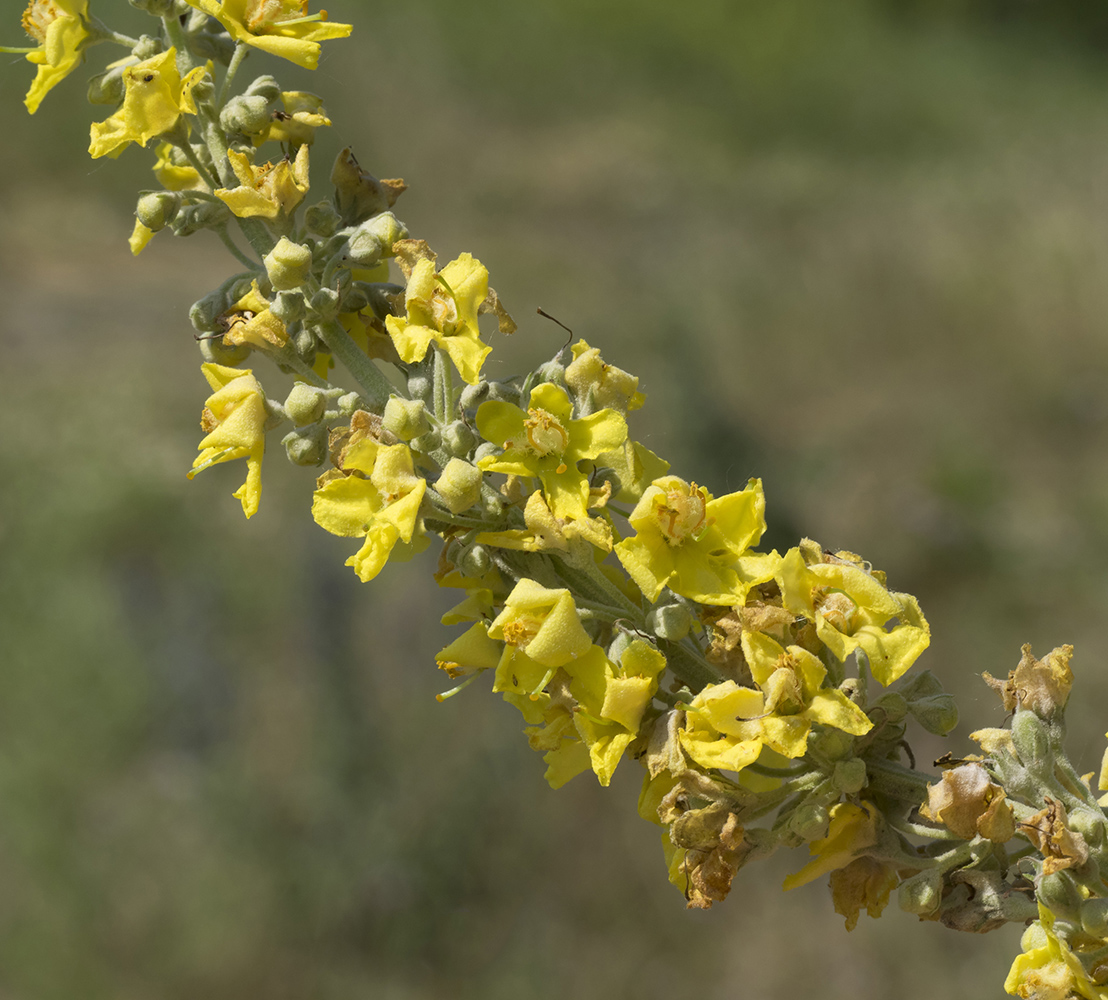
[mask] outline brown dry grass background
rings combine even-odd
[[[1019,928],[971,940],[895,911],[846,935],[820,884],[783,895],[779,881],[800,854],[743,873],[725,905],[691,914],[664,876],[656,832],[633,814],[638,777],[627,764],[607,791],[585,776],[552,793],[512,711],[477,685],[442,706],[432,656],[448,637],[436,619],[449,600],[429,585],[430,555],[364,586],[342,564],[351,546],[318,530],[307,515],[312,478],[269,451],[261,513],[247,524],[231,496],[241,472],[225,466],[187,483],[204,388],[185,312],[228,268],[215,238],[156,239],[137,261],[125,249],[133,190],[149,183],[142,153],[90,163],[80,82],[70,81],[30,120],[20,104],[29,69],[13,56],[0,81],[5,141],[0,148],[0,343],[5,358],[0,453],[0,998],[348,998],[725,998],[998,996]],[[508,375],[551,356],[563,334],[533,313],[541,305],[642,378],[649,398],[636,434],[716,493],[764,477],[773,545],[805,535],[862,553],[923,602],[935,635],[925,662],[960,696],[965,723],[946,745],[962,753],[969,730],[1003,718],[977,675],[1010,669],[1023,642],[1077,645],[1073,746],[1083,770],[1098,766],[1105,726],[1108,509],[1108,104],[1099,10],[1073,0],[1042,15],[1016,5],[777,2],[607,2],[339,3],[330,14],[357,27],[304,85],[324,94],[338,126],[318,147],[319,162],[347,142],[373,171],[411,183],[397,213],[447,259],[466,249],[480,258],[521,327],[492,371]]]

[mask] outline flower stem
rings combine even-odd
[[[231,85],[238,70],[249,51],[248,46],[238,42],[229,64],[219,92],[218,103],[219,108],[224,107],[227,101]]]
[[[337,320],[319,321],[313,328],[334,356],[345,365],[362,390],[369,409],[378,413],[382,412],[391,392],[391,385],[369,357],[364,354]]]

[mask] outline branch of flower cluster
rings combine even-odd
[[[590,771],[606,787],[625,758],[644,769],[639,813],[661,828],[668,876],[694,908],[723,901],[740,869],[782,847],[808,846],[810,860],[785,880],[787,890],[827,876],[836,908],[853,928],[862,910],[878,917],[896,889],[900,908],[955,929],[982,932],[1012,921],[1030,925],[1005,987],[1020,997],[1108,996],[1108,823],[1089,783],[1064,756],[1064,708],[1073,680],[1066,646],[1037,661],[1028,649],[1005,681],[987,677],[1011,715],[1011,726],[972,734],[983,754],[936,762],[941,776],[919,771],[908,741],[909,724],[945,736],[958,721],[954,700],[918,662],[931,631],[915,597],[890,589],[884,574],[857,555],[803,540],[783,554],[758,548],[766,526],[762,481],[721,497],[669,472],[669,464],[632,437],[627,419],[646,402],[637,380],[580,339],[520,379],[493,381],[481,374],[491,350],[482,321],[506,335],[516,330],[480,261],[465,252],[444,264],[392,214],[406,184],[374,177],[345,149],[331,167],[327,197],[307,205],[316,133],[332,124],[322,99],[262,75],[239,87],[243,67],[259,52],[314,70],[323,42],[348,36],[352,27],[307,14],[307,0],[131,0],[156,18],[152,33],[133,40],[93,19],[86,0],[32,0],[22,20],[34,46],[20,50],[37,69],[25,102],[31,114],[98,42],[125,46],[130,54],[92,77],[88,98],[115,110],[91,127],[90,155],[115,158],[132,145],[152,149],[155,186],[139,195],[130,246],[137,255],[164,229],[182,237],[211,229],[241,268],[189,310],[209,387],[193,474],[244,459],[246,479],[234,494],[248,519],[259,509],[266,443],[279,428],[289,461],[319,470],[311,513],[322,529],[357,541],[347,563],[363,581],[439,542],[435,581],[461,598],[442,621],[463,629],[436,657],[455,695],[480,677],[522,714],[529,745],[543,754],[552,787]],[[296,379],[283,399],[272,398],[248,361],[254,355]]]

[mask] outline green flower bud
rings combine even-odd
[[[487,572],[491,564],[491,558],[486,547],[482,545],[472,545],[461,556],[459,567],[466,576],[473,577],[481,577]]]
[[[646,623],[648,628],[661,638],[673,641],[680,641],[688,635],[693,623],[693,616],[687,607],[679,602],[652,608],[647,616]]]
[[[865,787],[867,780],[867,772],[865,762],[858,758],[852,758],[848,760],[841,760],[836,763],[832,780],[835,787],[845,794],[855,794]]]
[[[278,291],[270,305],[270,311],[288,327],[294,323],[303,319],[306,311],[306,305],[303,294],[299,289]]]
[[[905,880],[898,888],[898,904],[903,911],[922,916],[933,914],[939,907],[942,896],[942,873],[935,870],[925,870]]]
[[[315,424],[291,432],[282,439],[289,460],[298,465],[305,466],[319,466],[327,455],[327,430],[321,425]]]
[[[829,760],[837,761],[852,754],[854,749],[854,738],[848,734],[832,727],[824,727],[820,730],[813,730],[809,738],[809,747],[812,752]]]
[[[1031,710],[1017,709],[1012,719],[1011,730],[1012,740],[1020,761],[1026,766],[1047,765],[1051,757],[1047,728],[1043,720]]]
[[[259,96],[269,103],[277,101],[281,95],[281,87],[275,77],[269,74],[265,74],[255,78],[243,93],[249,96]]]
[[[205,336],[196,340],[204,361],[225,366],[235,366],[249,356],[251,349],[250,344],[224,346],[220,337]]]
[[[358,410],[365,408],[365,403],[362,397],[356,392],[350,392],[339,397],[337,404],[340,413],[348,417]]]
[[[313,295],[310,302],[311,311],[322,320],[326,321],[335,319],[339,313],[340,305],[340,296],[338,292],[329,287],[322,288]]]
[[[305,223],[310,232],[323,237],[328,237],[334,234],[340,223],[339,215],[330,201],[321,201],[308,207],[305,212]]]
[[[1071,876],[1066,871],[1059,871],[1042,877],[1036,888],[1036,895],[1040,902],[1057,916],[1076,921],[1084,919],[1082,895]]]
[[[477,446],[473,454],[473,462],[478,463],[483,459],[498,454],[501,450],[498,446],[491,442],[486,441]]]
[[[489,383],[483,380],[473,385],[466,385],[461,392],[459,399],[460,406],[463,411],[474,409],[489,396]]]
[[[434,487],[443,500],[448,510],[454,514],[460,514],[475,505],[480,500],[483,477],[481,470],[459,458],[450,458]]]
[[[93,76],[88,83],[87,98],[90,103],[96,105],[117,105],[122,102],[125,94],[124,72],[139,59],[124,60],[118,65],[109,68],[104,72]]]
[[[564,386],[565,384],[565,366],[557,360],[553,360],[545,363],[535,370],[534,374],[533,385],[548,382]]]
[[[521,397],[521,393],[519,387],[509,382],[497,381],[499,382],[490,382],[488,386],[488,398],[492,400],[502,401],[512,403],[518,405]]]
[[[181,195],[165,191],[159,192],[147,192],[141,195],[136,206],[135,214],[141,224],[156,233],[161,230],[175,218],[181,206]]]
[[[231,215],[229,208],[221,202],[202,202],[195,205],[185,206],[178,214],[170,225],[174,233],[179,236],[187,236],[206,229],[217,228],[225,224],[229,219]]]
[[[442,429],[442,441],[444,446],[450,454],[461,457],[467,455],[475,446],[477,439],[470,427],[464,421],[454,421]]]
[[[1108,939],[1108,899],[1102,898],[1091,898],[1082,903],[1080,909],[1081,924],[1084,931],[1092,937],[1102,939]]]
[[[289,417],[296,425],[304,425],[316,423],[323,415],[326,405],[326,397],[319,389],[300,382],[295,383],[286,400],[284,406]]]
[[[427,375],[418,373],[410,376],[407,383],[408,392],[411,397],[421,399],[425,401],[430,398],[433,388],[433,382]]]
[[[240,95],[231,98],[220,112],[219,120],[222,127],[227,133],[243,133],[247,135],[255,135],[261,133],[271,121],[270,104],[264,97],[256,95]]]
[[[958,709],[953,696],[945,693],[908,702],[908,711],[925,730],[935,735],[944,736],[953,730],[958,722]]]
[[[799,836],[802,840],[809,842],[824,837],[827,833],[829,822],[829,812],[824,806],[817,804],[803,803],[789,817],[787,824],[788,829]]]
[[[873,707],[881,710],[883,715],[875,715],[879,724],[883,719],[894,723],[902,721],[908,712],[908,703],[902,695],[896,692],[890,691],[884,693],[875,700]]]
[[[1108,828],[1108,820],[1101,810],[1094,810],[1082,805],[1076,805],[1067,813],[1067,825],[1069,829],[1082,836],[1090,847],[1097,847],[1103,844]]]
[[[427,454],[438,449],[441,443],[441,436],[437,430],[432,430],[413,439],[409,443],[411,448],[415,451]]]
[[[316,339],[312,332],[304,327],[300,327],[292,336],[291,343],[298,356],[309,365],[314,363],[317,348]]]
[[[391,255],[391,249],[394,243],[408,237],[408,232],[405,226],[397,220],[391,212],[385,212],[360,224],[348,235],[340,253],[344,261],[358,267],[373,267],[383,258]]]
[[[263,259],[272,286],[275,291],[289,291],[303,286],[310,276],[312,257],[311,250],[306,246],[292,242],[286,237],[282,236],[276,245]]]
[[[223,285],[204,296],[192,305],[189,312],[190,321],[199,334],[223,332],[224,328],[220,323],[220,317],[227,312],[233,302],[237,301],[250,289],[251,281],[250,276],[240,275],[226,281]]]
[[[403,441],[409,441],[426,433],[430,428],[425,404],[419,399],[411,400],[391,395],[385,406],[382,417],[382,426]]]

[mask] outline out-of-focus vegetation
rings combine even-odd
[[[0,147],[0,325],[6,372],[0,452],[0,996],[28,1000],[226,997],[515,998],[889,996],[998,997],[1019,929],[972,940],[893,911],[846,936],[818,885],[783,896],[778,881],[801,855],[741,875],[730,900],[708,913],[688,913],[665,877],[656,831],[633,814],[639,776],[627,762],[607,791],[583,777],[552,793],[512,711],[476,685],[441,706],[432,655],[446,640],[430,555],[364,586],[342,564],[349,547],[310,523],[311,478],[269,449],[261,513],[247,524],[231,495],[239,469],[217,469],[187,483],[205,390],[184,311],[226,271],[218,243],[157,238],[135,262],[125,250],[133,190],[150,182],[137,149],[111,164],[86,158],[88,109],[75,75],[30,119],[19,103],[31,72],[14,56],[0,79],[5,141]],[[325,159],[347,142],[375,173],[409,180],[397,214],[448,258],[465,249],[480,257],[521,325],[496,373],[550,356],[565,334],[532,314],[540,304],[642,379],[649,398],[636,429],[683,474],[719,492],[764,477],[773,545],[804,535],[863,554],[924,603],[935,637],[927,662],[959,696],[967,724],[944,745],[962,753],[968,729],[1002,722],[977,675],[1014,667],[1021,643],[1075,643],[1078,692],[1070,713],[1092,771],[1103,748],[1108,577],[1108,70],[1100,4],[786,0],[675,5],[658,0],[335,3],[331,17],[356,23],[354,39],[331,45],[315,78],[257,60],[257,68],[324,93],[337,126],[316,152]],[[99,2],[105,18],[137,16],[118,0]],[[9,2],[5,40],[16,43],[18,6]],[[917,739],[921,759],[944,747]]]

